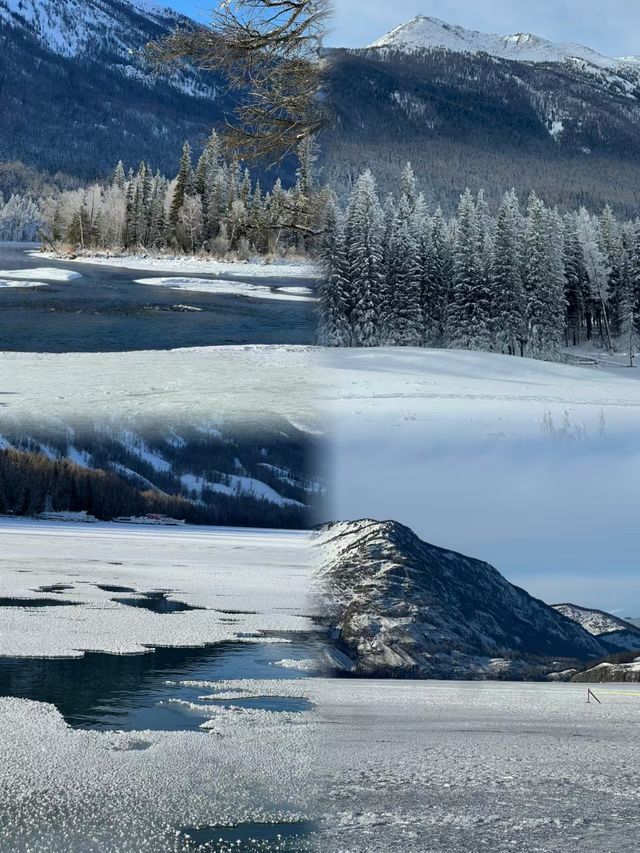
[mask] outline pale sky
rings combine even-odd
[[[473,4],[465,0],[335,0],[335,16],[329,41],[331,45],[357,47],[370,43],[393,28],[420,14],[441,18],[449,23],[483,31],[504,34],[528,32],[557,41],[569,41],[584,44],[610,56],[640,55],[640,0],[610,0],[605,4],[600,0],[511,0],[482,0]],[[218,0],[169,0],[169,5],[200,20],[206,20],[206,10],[215,8]]]

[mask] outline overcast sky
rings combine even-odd
[[[632,55],[640,54],[640,2],[636,0],[610,0],[606,5],[600,0],[529,0],[525,3],[518,0],[486,0],[473,4],[465,0],[335,0],[336,10],[330,44],[345,46],[363,46],[418,14],[428,15],[473,29],[503,34],[525,31],[554,40],[580,42],[611,56]],[[206,10],[216,7],[217,0],[169,0],[170,5],[195,17],[206,18]]]

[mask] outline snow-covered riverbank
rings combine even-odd
[[[256,259],[249,261],[222,261],[207,257],[181,256],[156,256],[133,254],[114,255],[106,254],[82,254],[71,257],[50,252],[31,251],[31,256],[37,258],[46,258],[65,262],[116,267],[137,270],[147,270],[174,273],[203,273],[218,276],[237,275],[241,277],[292,278],[312,278],[319,277],[319,273],[313,263],[299,260],[292,261],[287,259],[271,260]]]

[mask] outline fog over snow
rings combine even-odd
[[[637,425],[640,414],[639,371],[620,368],[590,369],[482,353],[408,349],[394,350],[326,352],[322,374],[332,424],[330,428],[332,504],[329,514],[333,519],[392,518],[413,528],[425,541],[491,562],[508,579],[551,604],[563,600],[632,616],[640,612],[640,584],[637,571],[640,535],[637,523],[637,483],[640,476],[640,454],[637,448]]]

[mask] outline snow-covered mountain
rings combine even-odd
[[[145,0],[0,0],[0,78],[3,87],[0,102],[0,164],[21,161],[27,167],[53,173],[62,172],[85,179],[105,174],[121,158],[134,167],[143,158],[164,171],[174,167],[185,138],[195,143],[206,137],[214,123],[220,120],[229,103],[216,78],[187,68],[159,74],[140,54],[147,43],[161,38],[178,27],[193,24],[183,15]]]
[[[586,206],[599,211],[607,202],[635,216],[640,185],[637,163],[640,156],[640,57],[610,58],[580,44],[558,43],[533,34],[499,35],[480,33],[420,15],[360,50],[336,50],[333,56],[329,96],[336,119],[325,137],[325,170],[338,188],[350,186],[357,171],[371,167],[385,191],[394,189],[397,172],[410,160],[430,201],[451,210],[466,187],[485,190],[492,202],[513,186],[522,197],[534,191],[563,208]]]
[[[592,635],[597,637],[611,646],[623,650],[640,650],[640,628],[629,622],[603,611],[581,607],[570,603],[554,605],[554,609],[581,626]]]
[[[483,53],[500,59],[533,63],[555,63],[578,62],[612,70],[640,71],[640,57],[609,58],[585,46],[578,44],[554,42],[529,33],[502,35],[488,34],[449,24],[436,18],[419,15],[410,21],[394,29],[370,45],[371,48],[388,48],[409,51],[441,49],[454,52],[474,54]]]
[[[321,561],[319,580],[336,633],[337,648],[348,660],[341,665],[358,675],[372,677],[474,678],[525,677],[568,668],[567,661],[597,659],[611,650],[576,623],[509,582],[489,564],[422,542],[410,529],[396,522],[364,520],[330,525],[319,534]]]
[[[107,51],[120,58],[130,60],[130,53],[134,45],[143,46],[153,31],[160,34],[188,20],[170,9],[145,0],[0,0],[0,21],[10,28],[23,31],[36,37],[43,47],[59,55],[69,57],[88,55],[95,49],[102,53]]]

